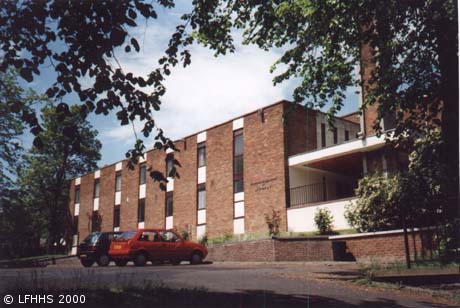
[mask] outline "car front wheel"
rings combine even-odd
[[[109,265],[110,261],[109,257],[105,254],[101,255],[100,255],[97,260],[97,264],[102,267],[105,267]]]
[[[145,254],[144,253],[140,253],[135,256],[133,261],[136,266],[145,266],[146,262],[147,262],[147,258]]]
[[[201,264],[202,262],[202,254],[199,252],[194,252],[191,257],[190,262],[190,263],[195,265],[196,264]]]
[[[80,260],[82,265],[85,267],[91,267],[93,265],[94,261],[91,259],[85,258],[83,258]]]

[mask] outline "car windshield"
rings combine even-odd
[[[126,241],[130,239],[135,235],[137,231],[133,230],[132,231],[128,231],[124,232],[120,235],[119,235],[113,240],[116,241]]]
[[[93,232],[86,237],[83,242],[89,245],[96,245],[101,235],[101,233],[99,232]]]

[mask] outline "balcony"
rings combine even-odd
[[[350,198],[354,196],[354,188],[357,186],[356,181],[345,183],[337,182],[334,193],[328,195],[328,190],[331,191],[331,190],[325,180],[323,182],[306,185],[290,188],[290,205],[291,207],[299,205],[317,204],[318,203],[347,198]]]

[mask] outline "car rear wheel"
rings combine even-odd
[[[115,261],[114,261],[116,265],[117,266],[121,267],[126,266],[126,265],[128,261],[126,260],[117,260]]]
[[[190,263],[195,265],[196,264],[201,264],[203,259],[202,256],[203,255],[199,252],[194,252],[191,257],[190,262]]]
[[[147,257],[145,253],[140,253],[135,256],[133,261],[136,266],[145,266],[145,265],[147,261]]]
[[[107,256],[109,255],[104,254],[102,255],[100,255],[97,260],[97,264],[102,267],[105,267],[109,265],[110,261],[109,257]]]
[[[85,267],[90,267],[94,264],[94,260],[86,258],[83,258],[80,260],[82,265]]]

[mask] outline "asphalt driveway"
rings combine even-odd
[[[120,268],[116,266],[84,268],[76,264],[51,266],[39,269],[6,269],[0,271],[0,288],[2,295],[9,289],[19,286],[23,289],[35,287],[46,288],[76,288],[84,286],[99,286],[118,287],[149,284],[167,286],[173,288],[205,288],[210,293],[238,296],[242,308],[248,296],[260,298],[260,306],[271,306],[269,301],[276,299],[289,306],[304,307],[453,307],[448,302],[423,294],[401,290],[382,290],[357,286],[348,281],[356,274],[356,263],[217,263],[192,266],[187,264],[177,266],[165,265],[148,266],[141,268],[130,266]]]

